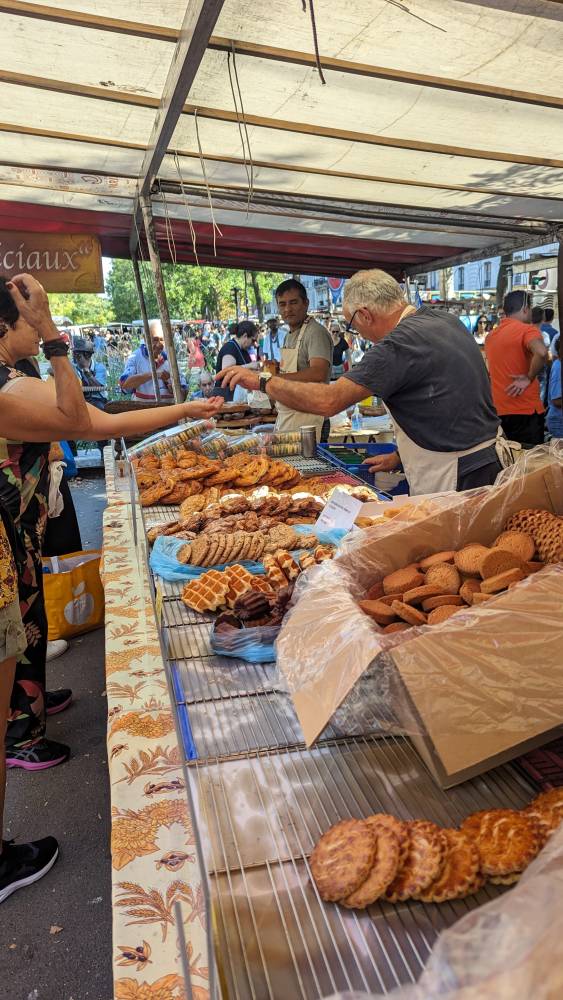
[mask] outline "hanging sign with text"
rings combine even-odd
[[[40,281],[48,292],[74,292],[81,293],[104,292],[100,242],[97,237],[88,235],[61,234],[19,233],[0,231],[0,275],[10,278],[21,273],[28,273]]]

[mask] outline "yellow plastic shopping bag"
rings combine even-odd
[[[57,557],[43,558],[45,602],[48,622],[48,639],[69,638],[102,626],[104,622],[104,593],[100,578],[100,550],[88,550]]]

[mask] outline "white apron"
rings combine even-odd
[[[321,415],[296,411],[277,401],[277,410],[278,414],[275,426],[275,432],[290,432],[299,431],[301,427],[314,425],[316,429],[317,443],[320,439],[321,429],[325,418]],[[281,351],[280,374],[294,373],[298,371],[298,353],[309,319],[307,318],[301,328],[294,348],[283,347]]]
[[[500,428],[496,438],[481,443],[469,449],[455,452],[437,452],[422,448],[409,438],[393,417],[397,447],[408,483],[410,495],[416,495],[447,492],[456,490],[458,475],[458,459],[492,446],[496,448],[498,458],[504,468],[513,461],[509,448]]]

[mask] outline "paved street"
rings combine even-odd
[[[9,772],[5,836],[25,840],[52,834],[59,840],[61,851],[57,864],[42,881],[13,895],[0,909],[0,1000],[112,1000],[111,950],[111,892],[109,843],[110,811],[106,748],[106,712],[103,629],[73,640],[69,652],[48,666],[48,683],[52,688],[71,687],[74,693],[74,705],[48,722],[48,736],[71,745],[73,755],[68,763],[41,773]],[[98,471],[81,473],[82,479],[72,487],[85,549],[101,546],[101,522],[105,501],[103,473]]]

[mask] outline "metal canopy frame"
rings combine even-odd
[[[0,14],[93,34],[103,46],[103,34],[141,39],[169,48],[171,58],[164,85],[151,91],[90,77],[61,79],[24,72],[25,64],[0,72],[0,86],[33,89],[72,99],[154,113],[149,141],[134,142],[135,135],[104,135],[104,128],[80,131],[42,128],[42,122],[0,121],[0,133],[60,143],[54,163],[29,163],[7,158],[3,167],[13,169],[24,192],[41,187],[87,196],[89,192],[81,167],[69,172],[59,166],[79,146],[143,154],[139,168],[95,169],[88,179],[119,181],[111,196],[117,212],[132,212],[128,248],[134,262],[147,251],[161,299],[160,309],[167,348],[174,355],[159,258],[167,259],[164,237],[167,231],[158,215],[163,200],[167,226],[180,223],[186,191],[199,212],[196,227],[207,217],[210,194],[239,226],[277,232],[286,218],[288,235],[306,227],[305,220],[312,220],[310,249],[300,263],[302,270],[310,260],[329,273],[337,272],[338,238],[334,237],[334,253],[322,253],[320,236],[324,222],[333,234],[342,224],[351,226],[351,239],[370,248],[378,265],[385,267],[385,252],[393,274],[411,275],[557,240],[563,230],[562,159],[552,145],[551,156],[531,155],[525,148],[485,142],[467,147],[444,138],[436,143],[407,128],[399,134],[386,134],[390,130],[345,128],[314,118],[243,112],[244,125],[263,138],[265,152],[271,135],[312,137],[304,156],[259,157],[253,162],[262,173],[253,189],[252,208],[258,224],[248,218],[248,187],[236,179],[248,161],[233,152],[196,150],[187,123],[196,119],[219,128],[241,127],[241,112],[228,107],[224,89],[219,100],[197,101],[197,79],[207,51],[243,60],[250,72],[266,74],[267,65],[316,71],[317,61],[302,33],[293,49],[269,43],[247,29],[232,0],[189,0],[180,24],[175,11],[168,24],[131,20],[132,9],[123,8],[124,18],[90,11],[46,2],[0,0]],[[344,78],[375,81],[420,92],[431,91],[483,101],[502,109],[503,103],[538,109],[545,114],[563,109],[563,98],[554,90],[550,95],[538,77],[528,90],[514,88],[506,76],[438,73],[422,61],[421,67],[366,62],[366,49],[334,49],[326,56],[321,43],[321,63],[328,82],[338,89]],[[263,238],[242,243],[239,252],[227,251],[220,263],[228,266],[288,267],[288,254],[276,241],[265,255]],[[174,183],[164,161],[171,153],[186,165],[205,159],[231,173],[227,180],[212,177],[205,187],[191,176]],[[434,158],[434,170],[376,171],[373,155],[395,150]],[[348,148],[356,144],[371,159],[371,169],[338,168]],[[489,184],[478,183],[469,161],[489,161]],[[511,198],[523,200],[518,215],[500,215],[497,208]],[[504,164],[523,168],[516,186],[510,184]],[[189,241],[179,240],[180,260],[194,260]],[[334,145],[335,156],[315,158],[323,142]],[[378,226],[388,227],[381,241],[364,235],[366,226],[376,235]],[[369,266],[369,254],[350,255],[356,266]],[[542,200],[551,203],[543,218],[533,210]],[[533,180],[535,169],[542,170],[543,195]],[[0,187],[13,183],[9,174],[0,176]],[[296,176],[296,193],[288,194],[292,174]],[[214,263],[205,246],[200,259]],[[115,254],[117,233],[107,240]],[[343,198],[347,181],[357,187]],[[430,235],[426,249],[417,232]],[[450,207],[457,192],[461,210]],[[168,21],[167,8],[155,6]],[[513,14],[530,14],[514,5]],[[456,184],[456,160],[462,164]],[[179,396],[179,380],[174,378],[175,394]],[[448,237],[440,248],[440,232]]]

